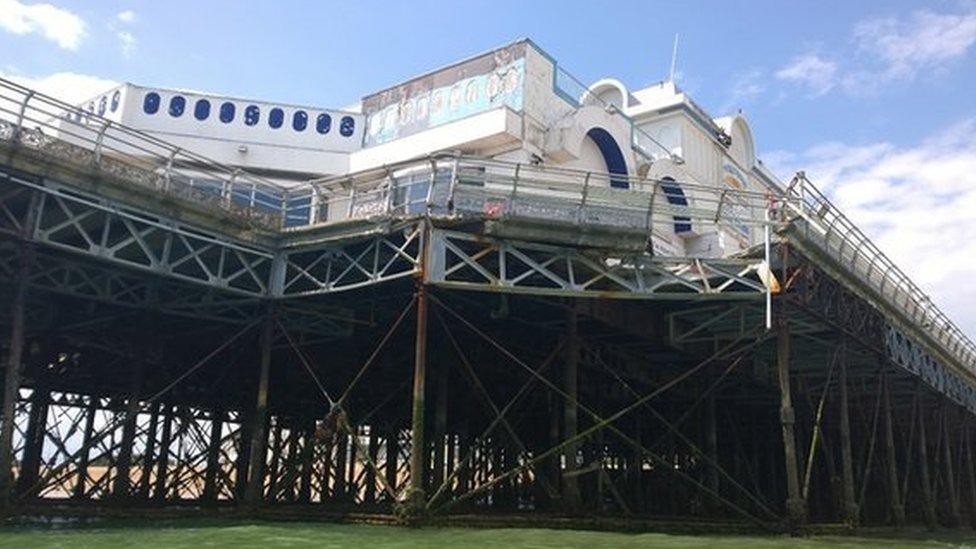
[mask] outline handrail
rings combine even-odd
[[[0,78],[0,124],[4,139],[56,154],[69,161],[87,163],[87,167],[109,172],[140,185],[154,187],[158,191],[187,194],[199,198],[215,185],[230,181],[229,196],[248,194],[254,191],[261,193],[265,211],[256,211],[241,204],[224,207],[273,226],[280,226],[280,212],[270,211],[281,208],[285,195],[284,187],[274,182],[214,161],[204,156],[173,145],[154,136],[69,104],[6,79]]]
[[[831,239],[839,239],[838,252],[839,258],[854,274],[859,275],[883,297],[890,300],[892,305],[903,310],[908,318],[959,360],[971,374],[976,374],[976,344],[940,309],[934,304],[929,296],[919,287],[812,183],[803,172],[799,172],[786,190],[787,196],[793,199],[792,204],[798,204],[808,222],[821,222],[820,231],[829,251]],[[849,260],[845,260],[843,251],[846,246],[854,251]]]
[[[55,154],[161,192],[181,194],[196,201],[213,190],[213,205],[258,221],[272,229],[288,228],[290,218],[301,221],[295,224],[310,228],[322,224],[316,213],[334,201],[347,201],[347,215],[431,215],[440,165],[450,174],[446,201],[438,207],[438,214],[456,215],[465,211],[457,196],[476,192],[484,200],[509,199],[504,209],[478,212],[485,215],[515,216],[541,212],[539,208],[569,206],[572,212],[565,220],[582,225],[595,224],[649,231],[656,224],[669,224],[681,218],[700,225],[731,227],[768,227],[771,222],[764,219],[771,191],[775,200],[819,230],[829,250],[851,269],[962,363],[972,374],[976,374],[976,344],[935,305],[930,298],[800,172],[784,192],[771,189],[761,192],[726,188],[687,181],[667,181],[668,186],[680,186],[686,196],[685,204],[653,199],[662,191],[662,180],[613,175],[613,181],[626,181],[629,189],[612,189],[610,176],[562,168],[467,157],[447,151],[360,172],[310,180],[292,189],[180,148],[153,136],[76,107],[0,77],[0,138]],[[412,183],[395,181],[404,173],[419,175],[427,175]],[[425,184],[423,199],[411,198],[411,186]],[[833,251],[831,241],[840,241]]]

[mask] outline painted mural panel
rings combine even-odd
[[[363,98],[363,112],[367,118],[366,147],[384,143],[503,106],[518,110],[522,110],[525,69],[525,42],[519,42]]]

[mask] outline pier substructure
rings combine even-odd
[[[133,204],[93,193],[93,182],[62,183],[64,166],[12,166],[8,150],[0,181],[0,315],[4,372],[3,422],[0,431],[0,484],[8,512],[151,512],[160,508],[244,511],[270,517],[398,517],[413,523],[474,516],[546,521],[594,517],[620,527],[663,520],[799,532],[811,524],[960,526],[964,509],[976,523],[976,476],[972,454],[976,390],[972,375],[847,278],[799,237],[782,230],[768,258],[756,249],[734,258],[661,258],[638,251],[546,241],[497,229],[497,225],[421,213],[390,218],[343,232],[290,231],[274,238],[240,222],[167,218],[146,201]],[[772,306],[772,325],[767,328],[767,296]]]

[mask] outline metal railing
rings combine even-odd
[[[128,127],[0,77],[0,140],[16,144],[85,170],[96,170],[140,187],[217,207],[261,225],[279,228],[287,197],[285,189],[275,183],[231,167],[222,165],[196,153],[175,146],[151,135]]]
[[[785,191],[786,205],[806,223],[793,223],[808,239],[819,243],[821,247],[897,309],[915,326],[921,329],[950,354],[956,357],[971,374],[976,374],[976,344],[937,307],[926,293],[922,290],[818,189],[800,171]]]
[[[441,154],[353,174],[314,180],[291,189],[231,167],[225,166],[157,138],[0,78],[0,142],[9,141],[85,169],[98,170],[142,188],[208,204],[271,229],[297,230],[333,223],[389,217],[407,217],[423,215],[515,219],[651,233],[663,224],[677,228],[730,230],[751,245],[762,239],[754,228],[796,219],[768,220],[769,204],[776,202],[808,223],[795,225],[855,274],[964,365],[970,373],[976,373],[976,346],[942,311],[801,173],[783,194],[732,189],[684,181],[646,179]],[[580,99],[596,98],[582,90]]]
[[[312,181],[308,187],[291,191],[286,217],[292,219],[307,218],[307,222],[293,225],[291,229],[386,216],[432,215],[437,216],[477,216],[488,219],[520,218],[582,226],[596,226],[647,232],[660,225],[685,225],[687,229],[699,233],[718,227],[730,230],[753,244],[759,235],[750,229],[767,224],[764,213],[771,198],[767,193],[665,179],[649,179],[444,154],[403,162],[367,171]]]

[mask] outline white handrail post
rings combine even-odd
[[[98,133],[94,150],[94,162],[96,166],[101,166],[102,151],[105,133],[110,123],[106,119],[101,126]]]
[[[764,239],[764,250],[766,274],[765,309],[765,323],[767,331],[772,329],[772,281],[773,271],[770,263],[771,253],[771,228],[770,230],[772,201],[770,201],[765,210]]]
[[[23,127],[23,123],[26,117],[26,111],[28,103],[35,94],[35,90],[29,90],[26,94],[23,101],[21,102],[13,137],[15,141],[19,140]]]

